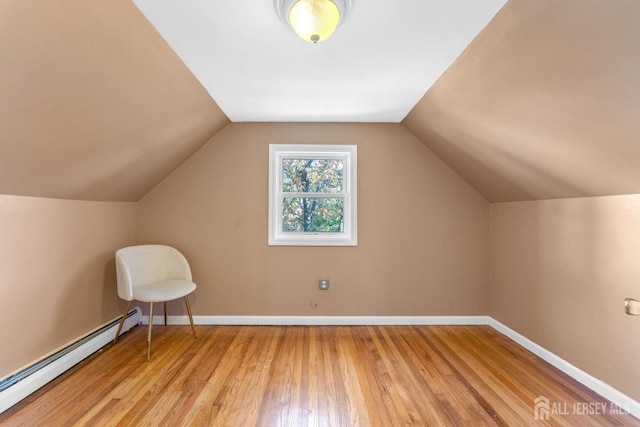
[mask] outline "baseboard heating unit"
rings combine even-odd
[[[9,408],[80,362],[106,345],[114,339],[121,317],[118,318],[91,333],[56,352],[7,377],[0,380],[0,414]],[[140,307],[134,307],[128,312],[120,335],[140,324],[142,313]]]

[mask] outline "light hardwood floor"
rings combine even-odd
[[[194,339],[188,326],[154,326],[154,344],[150,363],[146,361],[146,328],[136,328],[122,337],[116,346],[108,345],[104,349],[0,416],[1,426],[223,426],[398,426],[403,425],[488,426],[570,425],[577,426],[623,425],[640,427],[640,421],[598,396],[501,334],[486,326],[333,326],[329,327],[265,326],[197,326],[198,340]],[[549,420],[535,420],[534,401],[541,396],[548,398]]]

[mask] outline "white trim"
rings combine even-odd
[[[490,320],[489,325],[493,328],[552,365],[590,389],[619,407],[627,411],[635,417],[640,418],[640,403],[609,385],[576,367],[570,363],[532,341],[493,318],[489,317]]]
[[[269,189],[268,212],[268,245],[273,246],[357,246],[357,145],[320,145],[298,144],[269,144]],[[283,201],[285,197],[301,197],[303,196],[314,198],[341,198],[343,202],[343,232],[283,232]],[[284,159],[339,159],[343,161],[343,188],[341,193],[283,193],[282,188],[282,167]]]
[[[324,326],[347,325],[351,326],[360,325],[488,325],[490,320],[489,316],[193,316],[194,324],[201,325],[297,325]],[[175,325],[189,325],[189,320],[187,315],[181,316],[167,316],[167,323]],[[153,321],[154,325],[164,325],[164,315],[154,316]],[[148,325],[148,316],[142,316],[143,325]]]
[[[0,394],[0,414],[48,383],[83,360],[99,350],[106,345],[113,341],[117,330],[118,325],[117,323],[83,344],[56,360],[38,370],[4,390]],[[136,310],[138,314],[127,318],[120,335],[130,329],[138,323],[141,311],[137,306],[128,312]],[[105,325],[121,319],[121,315],[109,322],[105,323]],[[94,331],[101,329],[97,328]]]

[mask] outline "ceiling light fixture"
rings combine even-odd
[[[283,21],[292,27],[299,37],[308,42],[315,43],[325,40],[331,36],[334,31],[345,19],[351,7],[352,0],[274,0],[274,6],[278,14]]]

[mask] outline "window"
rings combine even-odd
[[[357,149],[355,145],[272,145],[269,149],[269,245],[326,246],[357,246],[357,199],[356,195]]]

